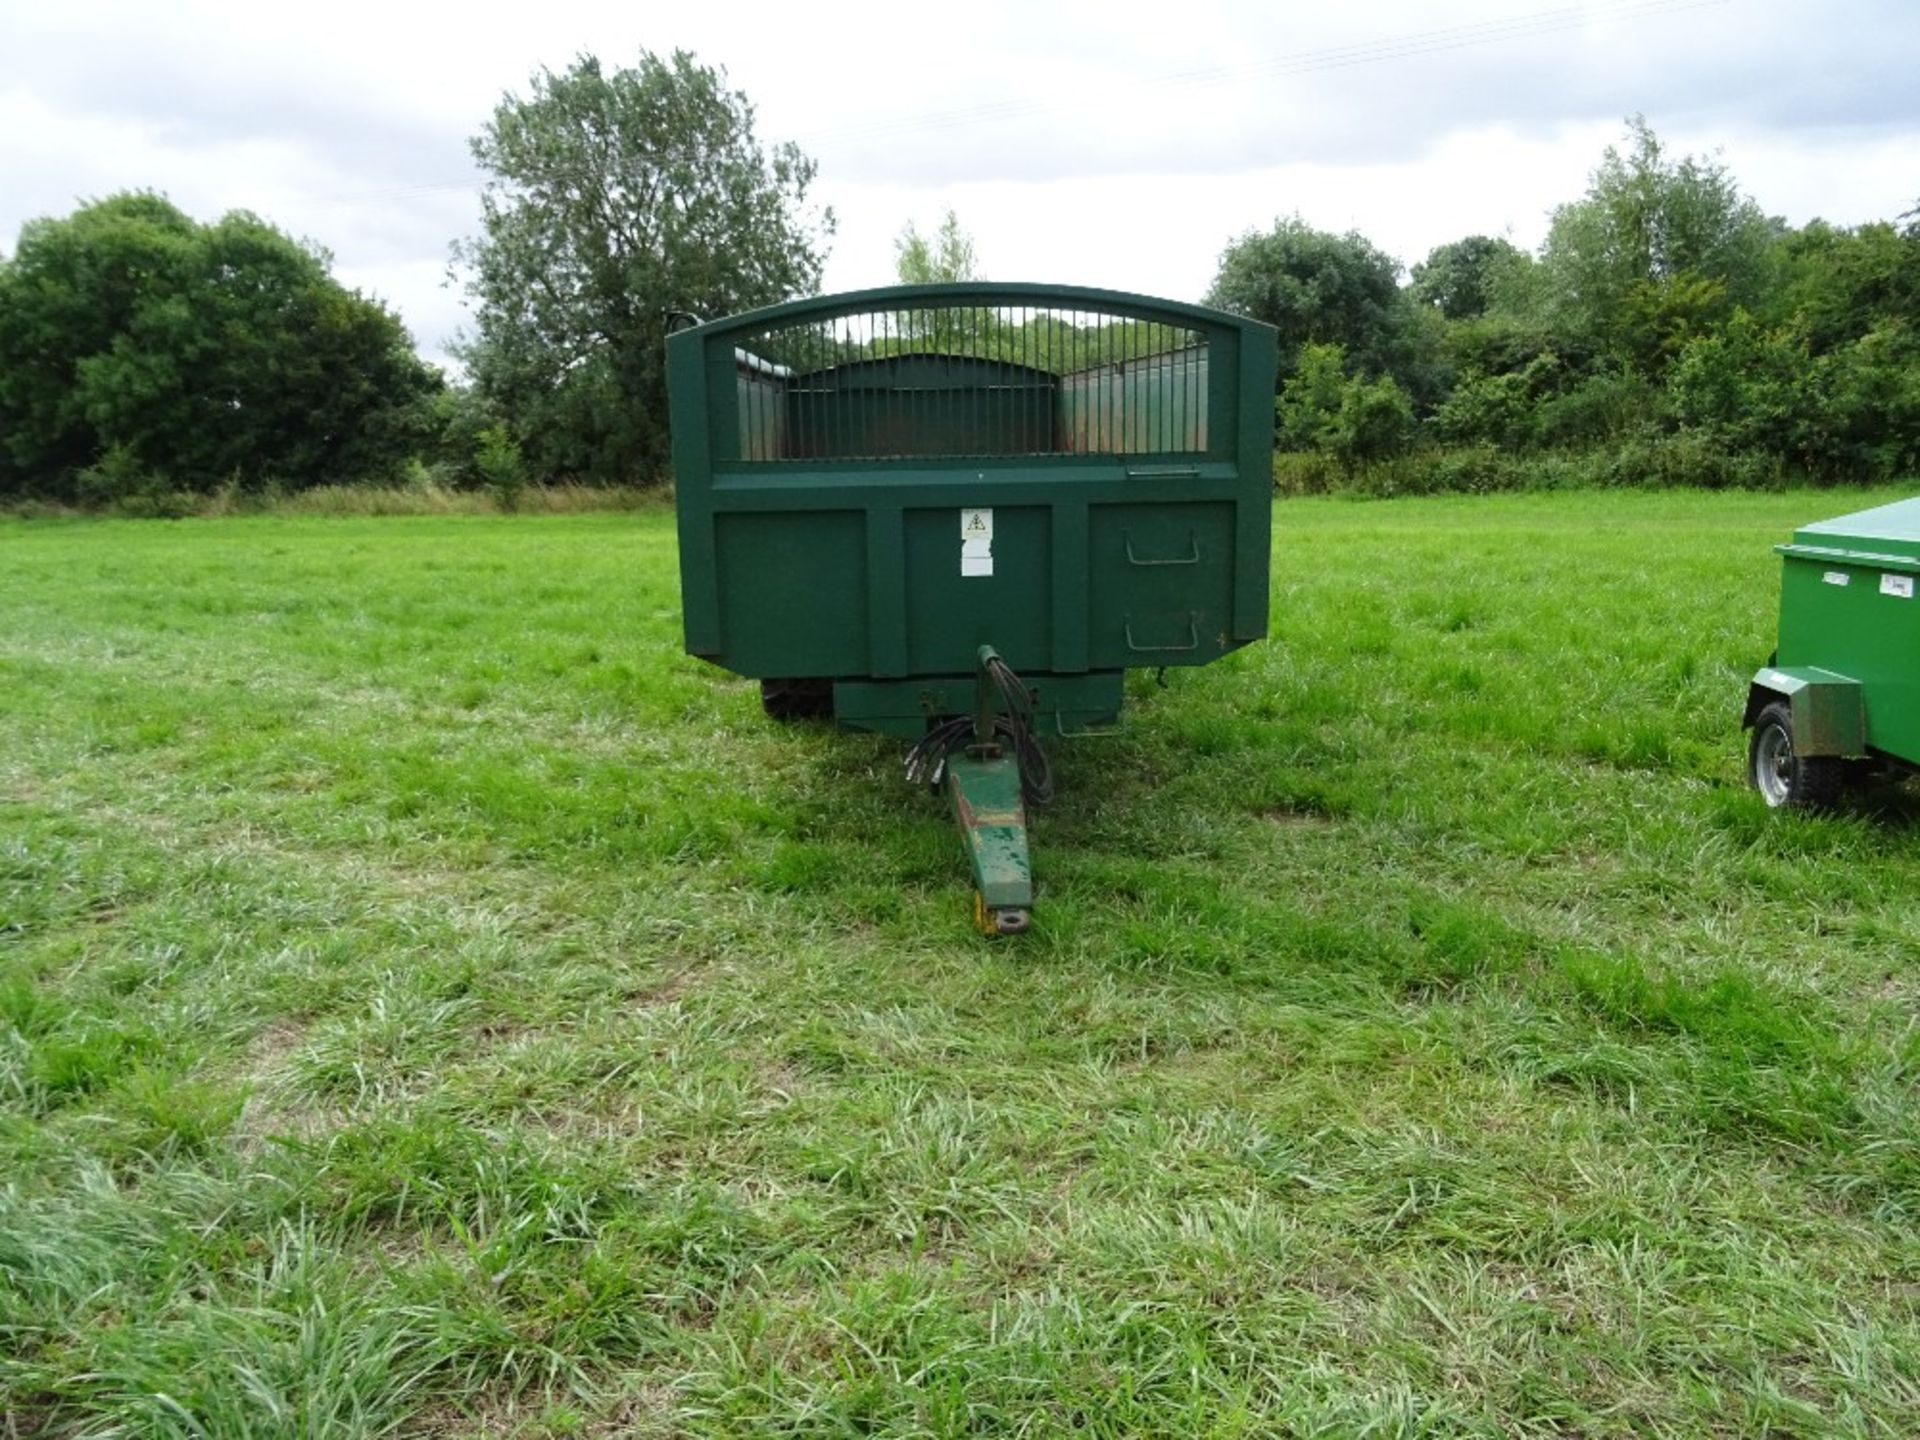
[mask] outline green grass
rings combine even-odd
[[[764,721],[751,687],[682,657],[669,515],[111,522],[0,526],[0,1435],[1865,1435],[1920,1434],[1919,802],[1893,789],[1829,819],[1771,815],[1743,788],[1738,717],[1747,678],[1769,650],[1779,540],[1793,524],[1879,497],[1641,493],[1278,506],[1272,641],[1158,688],[1135,676],[1125,735],[1056,747],[1062,798],[1037,821],[1037,929],[1013,944],[973,936],[960,846],[938,804],[899,780],[897,743]]]

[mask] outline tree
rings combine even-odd
[[[678,50],[669,61],[643,51],[635,67],[608,71],[587,55],[563,73],[536,73],[528,97],[506,95],[471,149],[491,178],[482,197],[482,235],[455,249],[476,307],[477,332],[461,351],[481,396],[509,418],[533,470],[606,482],[653,478],[667,459],[663,342],[669,309],[714,317],[816,291],[833,215],[804,208],[816,165],[790,142],[764,150],[754,134],[754,109],[719,73]]]
[[[1302,346],[1327,343],[1341,346],[1350,366],[1366,373],[1407,376],[1418,367],[1420,344],[1411,308],[1398,283],[1399,263],[1355,232],[1339,235],[1313,229],[1297,216],[1278,221],[1267,233],[1249,232],[1226,248],[1205,303],[1269,323],[1280,331],[1280,378],[1282,383],[1294,373]]]
[[[960,226],[955,211],[949,207],[932,239],[921,236],[910,220],[895,239],[896,274],[901,284],[951,283],[981,279],[973,239]]]
[[[1504,238],[1474,235],[1433,248],[1426,261],[1412,267],[1410,293],[1415,302],[1433,307],[1449,320],[1470,319],[1484,314],[1493,306],[1502,281],[1510,271],[1528,266],[1531,258]]]
[[[1768,251],[1779,230],[1738,187],[1722,164],[1689,155],[1673,161],[1643,117],[1629,117],[1627,149],[1608,147],[1583,199],[1557,208],[1543,250],[1544,294],[1559,326],[1592,335],[1619,357],[1657,371],[1696,333],[1724,319],[1735,305],[1755,306],[1765,285]]]
[[[158,194],[128,193],[90,204],[66,218],[30,221],[13,259],[0,264],[0,489],[73,498],[88,473],[101,499],[133,488],[203,491],[230,481],[253,486],[271,480],[294,488],[386,476],[412,451],[440,377],[416,358],[402,324],[380,304],[338,284],[327,272],[328,257],[246,212],[232,212],[211,225],[197,223]]]

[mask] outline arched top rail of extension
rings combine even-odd
[[[803,298],[707,321],[683,332],[709,338],[764,332],[870,313],[924,309],[1023,308],[1038,311],[1077,311],[1145,322],[1219,331],[1265,329],[1261,322],[1209,307],[1126,292],[1080,286],[1037,283],[981,281],[883,287]]]
[[[668,338],[670,386],[677,386],[676,423],[705,435],[703,454],[681,447],[675,465],[694,481],[713,466],[813,466],[891,462],[1081,463],[1096,456],[1231,459],[1243,446],[1239,416],[1271,427],[1272,332],[1260,322],[1181,302],[1080,286],[968,282],[880,288],[790,301],[683,329]],[[1252,465],[1267,441],[1257,436],[1246,444]]]

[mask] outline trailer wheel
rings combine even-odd
[[[833,713],[832,680],[808,678],[779,678],[760,681],[761,701],[764,712],[773,719],[784,722],[799,720],[830,718]]]
[[[1816,810],[1830,808],[1838,800],[1846,777],[1845,763],[1839,757],[1799,755],[1793,744],[1790,708],[1784,701],[1767,704],[1755,718],[1749,749],[1749,779],[1769,806]]]

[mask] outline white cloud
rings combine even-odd
[[[1228,0],[1090,5],[983,0],[959,16],[868,0],[836,6],[546,3],[532,8],[344,3],[317,14],[215,0],[161,6],[0,2],[0,245],[26,220],[123,187],[157,188],[202,217],[243,206],[330,248],[342,278],[396,304],[427,354],[440,356],[462,318],[458,294],[443,285],[449,242],[475,229],[478,209],[466,142],[504,92],[587,51],[617,65],[647,48],[692,48],[756,102],[763,139],[797,138],[821,162],[816,196],[840,215],[827,281],[836,289],[888,281],[897,229],[956,207],[994,277],[1068,280],[1189,297],[1204,291],[1225,242],[1295,210],[1316,226],[1356,229],[1410,263],[1439,243],[1478,230],[1536,244],[1553,205],[1575,197],[1626,113],[1642,110],[1676,150],[1717,150],[1763,207],[1797,222],[1819,215],[1844,223],[1891,216],[1920,198],[1919,8],[1894,0],[1845,0],[1815,9],[1787,0],[1587,0],[1575,17],[1551,0],[1467,0],[1442,12],[1411,0],[1352,7]]]

